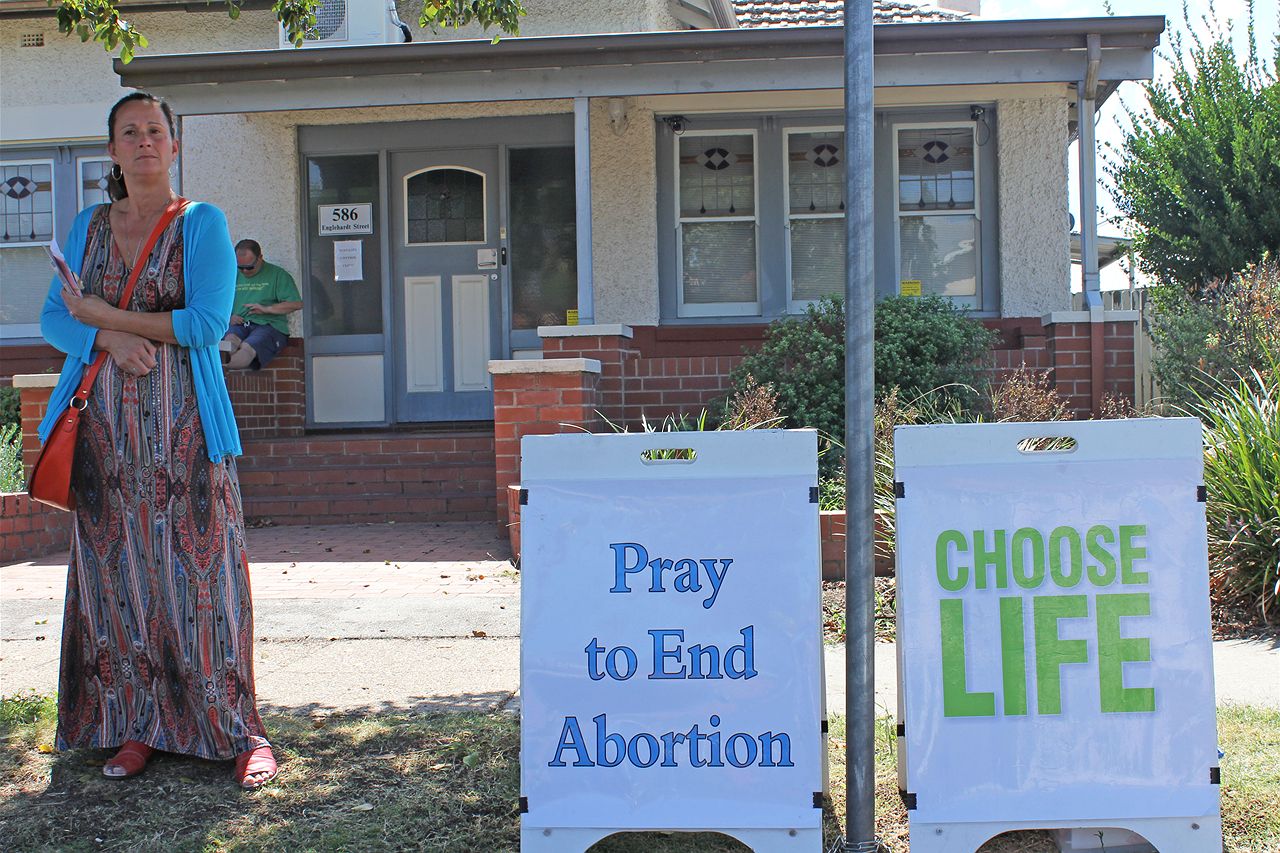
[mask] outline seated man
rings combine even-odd
[[[302,307],[299,293],[293,278],[288,272],[264,260],[260,244],[253,240],[245,239],[236,244],[237,265],[239,270],[231,324],[219,347],[225,364],[232,369],[250,368],[257,370],[267,365],[287,343],[289,334],[288,315]]]

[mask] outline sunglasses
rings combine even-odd
[[[255,264],[243,265],[237,265],[238,270],[247,271],[252,270],[256,266],[256,262]]]

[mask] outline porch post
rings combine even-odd
[[[1097,175],[1097,148],[1094,124],[1098,66],[1100,59],[1100,36],[1091,33],[1087,38],[1087,62],[1085,78],[1079,85],[1077,111],[1079,135],[1078,141],[1082,283],[1082,294],[1085,310],[1101,307],[1097,241],[1097,204],[1096,197]]]
[[[574,129],[577,261],[577,291],[578,323],[584,325],[594,323],[594,295],[592,239],[591,169],[589,97],[574,98]]]
[[[870,853],[879,847],[875,837],[874,694],[874,572],[873,517],[874,416],[873,317],[875,310],[873,204],[874,105],[873,72],[873,0],[847,0],[844,15],[845,106],[847,207],[846,226],[845,338],[846,602],[846,830],[844,850],[850,853]]]

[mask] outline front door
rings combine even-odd
[[[494,415],[488,361],[501,355],[501,244],[499,239],[497,149],[469,148],[391,154],[393,290],[396,324],[396,421],[404,422],[491,420]]]

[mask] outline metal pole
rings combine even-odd
[[[577,304],[579,323],[585,326],[594,323],[593,238],[592,231],[590,117],[590,100],[585,97],[574,98],[576,220],[577,250]]]
[[[846,283],[845,439],[846,457],[846,770],[846,851],[876,851],[874,808],[874,557],[873,548],[874,392],[873,350],[874,274],[873,195],[873,0],[845,0],[845,93],[847,210]]]

